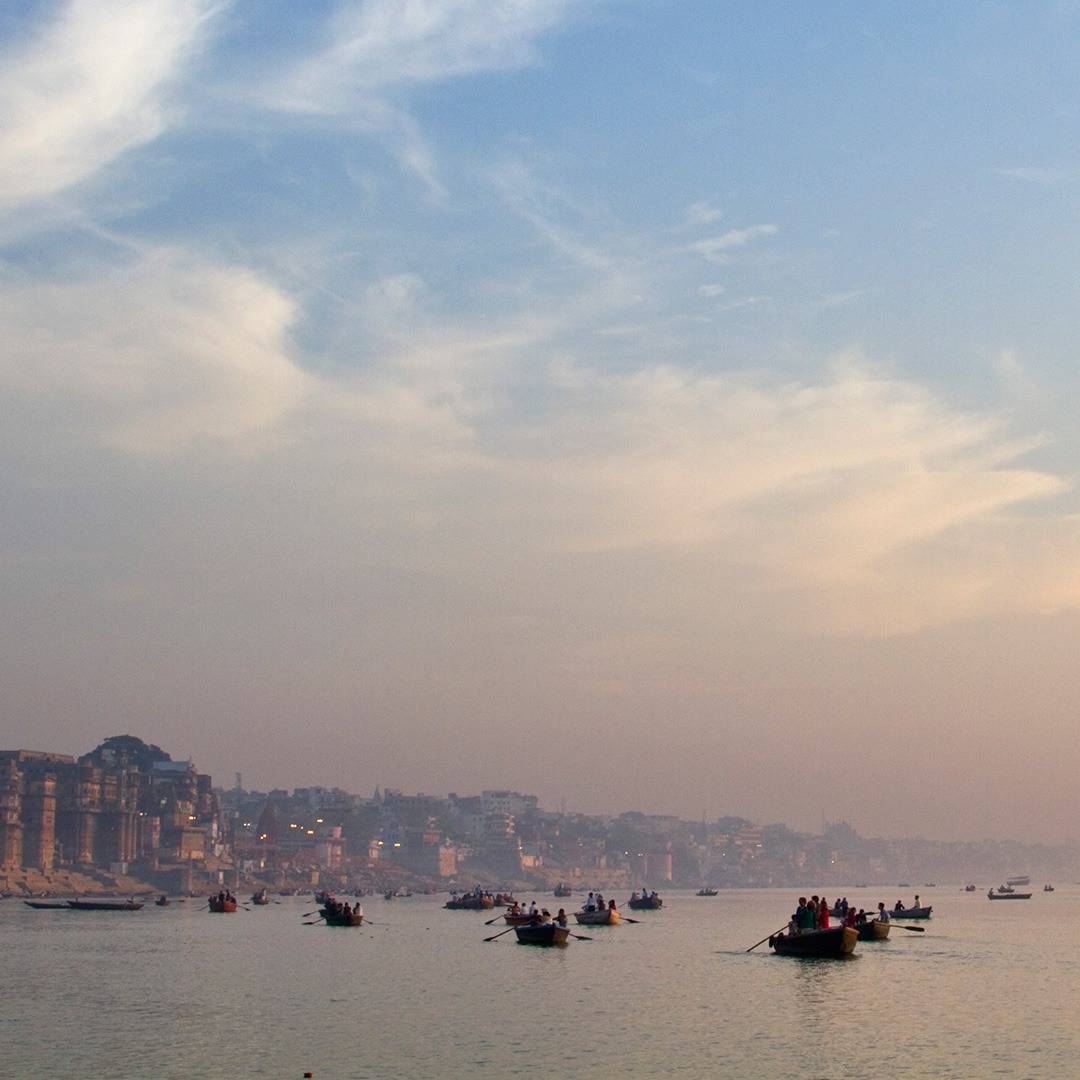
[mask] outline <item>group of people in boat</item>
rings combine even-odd
[[[643,900],[657,899],[657,893],[654,889],[651,893],[647,889],[643,888],[640,893],[636,891],[630,897],[631,902]]]
[[[616,910],[616,903],[614,899],[606,901],[600,892],[590,892],[584,906],[583,910],[587,912],[593,912],[602,911],[606,909]]]
[[[798,905],[789,923],[789,932],[796,934],[831,928],[831,919],[836,919],[836,924],[849,927],[856,927],[874,919],[883,922],[889,922],[890,915],[883,902],[879,902],[877,912],[868,912],[860,907],[857,911],[854,905],[849,904],[846,897],[838,898],[831,908],[825,897],[815,895],[809,898],[799,896]],[[902,906],[895,910],[903,910]]]
[[[514,916],[529,915],[529,925],[540,926],[557,925],[565,927],[568,921],[565,909],[561,908],[554,917],[546,908],[540,908],[534,899],[528,906],[523,908],[516,900],[508,907],[507,914]]]
[[[332,916],[363,915],[363,909],[358,899],[351,908],[349,903],[340,901],[331,895],[328,895],[324,901],[323,910],[324,914]]]

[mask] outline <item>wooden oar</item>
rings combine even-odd
[[[489,942],[494,940],[504,934],[508,933],[516,928],[513,927],[508,927],[507,929],[500,932],[500,933],[483,939],[484,942]]]
[[[920,926],[910,926],[899,924],[891,920],[890,921],[889,925],[893,925],[898,926],[899,929],[915,932],[925,932],[925,928]]]
[[[317,909],[314,911],[302,914],[301,918],[308,918],[313,915],[317,914],[320,909]]]
[[[578,940],[589,941],[595,940],[592,938],[587,936],[576,934],[567,930],[568,935]]]
[[[494,918],[485,922],[484,925],[489,926],[497,922],[503,918],[505,913],[501,913]],[[508,907],[507,911],[511,910]]]
[[[788,924],[785,924],[784,926],[773,932],[768,935],[760,941],[756,943],[745,951],[749,952],[756,948],[773,937],[787,929]]]
[[[625,916],[620,911],[620,921],[621,921],[633,924],[637,924],[641,922],[641,920],[639,920]]]

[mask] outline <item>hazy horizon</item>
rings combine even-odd
[[[3,391],[0,673],[6,745],[80,754],[110,734],[131,733],[212,774],[262,789],[320,784],[359,792],[516,789],[582,812],[736,816],[804,831],[845,819],[864,835],[1055,842],[1076,837],[1080,531],[1076,298],[1080,10],[1075,3],[737,5],[595,0],[319,0],[302,8],[272,0],[24,0],[0,16],[0,381]]]

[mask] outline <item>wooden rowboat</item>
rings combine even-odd
[[[37,909],[68,910],[72,910],[67,902],[41,901],[24,900],[24,903],[32,908]]]
[[[212,896],[208,898],[208,910],[212,913],[235,913],[237,909],[237,902],[235,899],[223,898],[219,896]]]
[[[615,925],[619,923],[621,918],[617,908],[607,908],[599,911],[580,911],[574,913],[574,917],[579,924],[596,926],[601,925]]]
[[[555,924],[515,926],[515,933],[519,944],[545,946],[564,946],[568,944],[569,931],[564,927]]]
[[[332,912],[324,908],[320,913],[325,921],[327,926],[344,927],[361,927],[364,917],[362,913],[343,912]]]
[[[890,919],[929,919],[932,911],[932,905],[924,905],[926,906],[915,907],[899,910],[893,910],[889,912]]]
[[[1012,891],[1006,893],[996,892],[990,890],[987,895],[990,900],[1028,900],[1034,895],[1030,892],[1024,893]]]
[[[143,903],[134,900],[122,901],[97,901],[77,899],[67,901],[69,906],[77,910],[112,911],[137,911],[143,907]]]
[[[875,919],[860,923],[856,923],[859,941],[878,941],[887,939],[890,931],[890,923]]]
[[[808,931],[801,934],[782,934],[771,937],[769,943],[778,955],[814,958],[838,958],[850,955],[854,950],[859,938],[857,929],[849,927],[837,927],[825,929]]]
[[[657,896],[649,896],[636,899],[629,899],[628,906],[634,910],[659,910],[662,906],[663,900]]]

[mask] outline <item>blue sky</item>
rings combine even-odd
[[[230,783],[237,769],[251,787],[327,784],[441,792],[509,786],[584,812],[731,813],[810,830],[842,818],[868,834],[1060,839],[1074,834],[1080,540],[1076,299],[1080,9],[1076,3],[755,4],[457,0],[294,4],[177,0],[10,4],[0,16],[0,444],[3,709],[7,744],[81,754],[109,734],[134,733]]]

